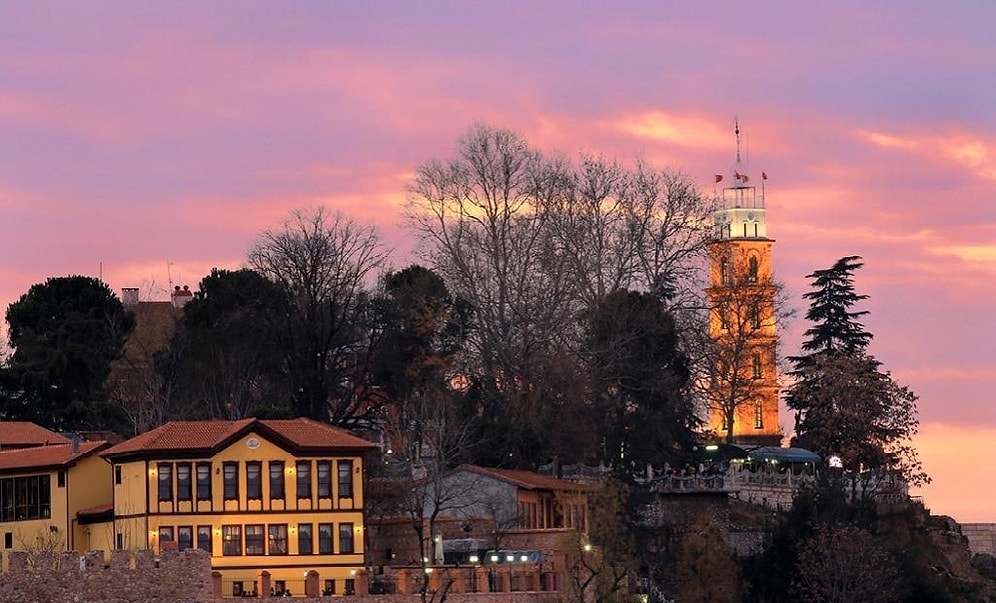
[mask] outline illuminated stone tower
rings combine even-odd
[[[714,236],[710,246],[710,284],[706,291],[710,306],[709,330],[712,344],[712,369],[709,393],[709,427],[721,441],[750,446],[779,445],[782,437],[779,425],[779,390],[776,360],[777,335],[775,316],[775,298],[778,288],[772,277],[772,248],[775,240],[768,238],[764,194],[765,173],[761,173],[761,191],[759,195],[741,161],[739,129],[736,125],[737,155],[732,175],[716,174],[716,184],[731,178],[732,184],[722,189],[719,208],[714,213]]]

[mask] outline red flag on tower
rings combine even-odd
[[[766,172],[762,172],[762,179],[767,180],[768,178]]]
[[[723,175],[721,174],[715,174],[715,182],[718,183],[722,181],[723,179]]]

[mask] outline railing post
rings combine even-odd
[[[369,594],[369,589],[370,579],[369,572],[365,569],[359,569],[355,575],[355,591],[357,596],[365,596]]]
[[[397,573],[398,587],[398,593],[404,595],[408,595],[412,594],[412,590],[411,571],[408,569],[399,569]]]

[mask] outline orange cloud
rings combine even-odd
[[[965,262],[970,263],[986,264],[996,262],[996,245],[976,245],[972,246],[953,246],[928,248],[927,251],[936,255],[951,256],[955,257]]]
[[[712,121],[698,117],[664,113],[659,111],[649,111],[623,117],[608,124],[610,128],[636,137],[679,144],[694,147],[729,147],[731,143],[730,131],[718,128]]]
[[[996,181],[996,161],[993,157],[994,153],[990,149],[995,145],[970,135],[935,135],[901,136],[887,133],[858,130],[858,136],[875,146],[890,149],[895,149],[914,153],[930,159],[941,160],[956,164],[985,179]]]

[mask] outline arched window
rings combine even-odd
[[[753,302],[750,307],[750,320],[752,328],[756,330],[761,328],[761,316],[760,307],[757,302]]]
[[[761,355],[758,353],[754,353],[752,356],[752,377],[755,379],[760,379],[762,376],[762,368]]]
[[[761,400],[756,400],[754,404],[754,425],[755,429],[763,429],[763,406]]]
[[[748,267],[748,281],[752,283],[756,283],[758,279],[758,261],[756,257],[753,256],[749,258]]]
[[[723,257],[720,262],[720,280],[721,284],[726,285],[731,284],[730,263],[728,257]]]

